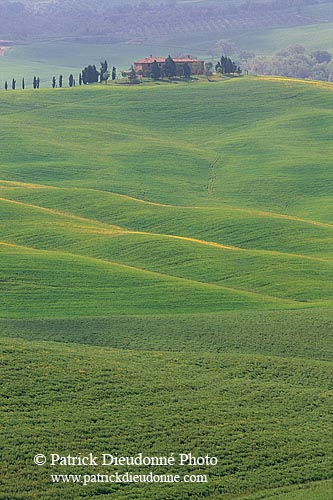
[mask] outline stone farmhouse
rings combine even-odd
[[[162,70],[166,58],[160,57],[155,57],[151,54],[149,57],[139,60],[134,63],[134,68],[138,75],[141,75],[145,77],[150,77],[154,61],[156,61]],[[180,58],[172,58],[176,65],[176,67],[180,67],[187,63],[191,69],[191,75],[204,75],[204,61],[190,56]]]

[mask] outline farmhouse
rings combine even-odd
[[[155,57],[151,54],[149,57],[139,60],[134,63],[134,68],[137,73],[145,77],[150,77],[154,61],[156,61],[162,70],[166,59],[162,57]],[[177,68],[182,69],[183,65],[187,63],[191,70],[191,75],[200,75],[204,74],[204,61],[190,56],[180,58],[173,58]]]

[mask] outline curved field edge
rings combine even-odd
[[[145,314],[163,313],[167,314],[171,311],[180,313],[207,312],[248,308],[298,308],[299,304],[290,300],[279,299],[250,292],[239,291],[233,288],[164,275],[157,272],[147,271],[130,266],[88,257],[80,257],[62,252],[37,250],[8,244],[1,244],[3,305],[1,313],[1,317],[58,317]]]
[[[48,208],[20,201],[1,198],[1,210],[4,217],[2,246],[9,248],[19,247],[65,253],[120,264],[141,270],[226,287],[231,289],[312,304],[327,302],[332,295],[332,262],[328,251],[332,231],[330,226],[318,227],[312,223],[283,221],[276,226],[280,250],[247,248],[243,238],[250,238],[250,247],[270,242],[272,247],[277,247],[272,222],[258,223],[254,217],[246,218],[243,214],[231,215],[222,210],[217,212],[211,224],[213,228],[220,227],[224,241],[237,233],[243,240],[238,243],[242,246],[235,246],[172,233],[172,227],[178,227],[179,234],[195,234],[202,227],[208,228],[210,212],[202,214],[199,210],[199,217],[194,213],[167,214],[144,212],[132,207],[133,216],[137,218],[136,229],[118,226],[119,222],[124,223],[123,217],[130,214],[130,207],[116,204],[109,207],[108,213],[112,213],[113,225],[62,210]],[[150,232],[140,224],[140,219],[148,222],[151,230],[168,231],[172,234]],[[316,251],[316,255],[303,254],[299,252],[311,252],[311,247]],[[65,190],[67,201],[71,198],[71,190]],[[190,230],[186,228],[186,221],[193,226]],[[82,198],[76,194],[77,201],[81,203]],[[293,244],[293,248],[288,248],[288,241]],[[117,220],[116,210],[122,218]],[[96,206],[95,213],[100,213]],[[253,237],[256,233],[257,242]]]
[[[187,467],[186,472],[207,473],[210,481],[202,485],[182,485],[182,494],[199,498],[221,499],[238,498],[270,489],[328,479],[331,452],[329,410],[331,362],[289,357],[282,358],[257,354],[164,352],[158,351],[131,351],[61,343],[26,341],[19,339],[1,339],[2,350],[1,359],[3,375],[6,382],[2,387],[3,463],[4,494],[13,499],[23,495],[28,499],[37,492],[41,498],[82,498],[76,484],[53,485],[49,474],[64,473],[63,467],[33,466],[33,456],[41,451],[47,455],[58,452],[65,455],[76,449],[83,454],[93,451],[94,455],[111,452],[126,456],[141,451],[142,446],[152,454],[179,453],[185,450],[217,456],[219,460],[217,467]],[[90,484],[89,496],[113,494],[118,499],[133,498],[159,500],[162,494],[167,497],[178,497],[178,485],[134,485],[129,486]],[[18,469],[26,471],[21,482],[14,481]],[[74,473],[87,473],[87,469],[76,467]],[[174,473],[185,471],[175,467]],[[17,454],[17,441],[21,451]],[[12,411],[17,415],[13,421]]]
[[[147,203],[99,190],[31,188],[28,186],[24,188],[1,189],[1,205],[4,212],[14,210],[24,216],[24,209],[31,215],[52,216],[72,218],[73,222],[79,221],[91,224],[104,224],[104,229],[109,225],[113,229],[117,226],[126,231],[140,231],[212,242],[244,249],[258,249],[326,257],[331,254],[329,250],[333,227],[331,224],[254,210],[241,209],[227,206],[215,207],[176,207]],[[320,245],[321,240],[324,244]]]

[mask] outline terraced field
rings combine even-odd
[[[330,337],[332,330],[332,168],[333,90],[329,84],[276,79],[242,78],[212,83],[97,87],[0,93],[2,127],[0,164],[1,262],[2,297],[0,327],[4,373],[5,485],[1,498],[64,498],[120,498],[132,499],[190,498],[268,500],[329,499],[330,490],[329,399]],[[37,453],[106,452],[111,448],[119,454],[179,452],[183,449],[219,456],[219,466],[205,471],[211,476],[208,485],[100,485],[50,484],[51,467],[35,468],[32,457]],[[15,481],[19,469],[24,471],[22,482]]]

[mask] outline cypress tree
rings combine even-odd
[[[59,88],[62,88],[63,84],[63,77],[61,74],[59,77]]]
[[[82,83],[82,75],[80,72],[79,77],[79,84],[81,87]]]
[[[53,76],[52,81],[52,88],[54,89],[56,86],[56,78],[57,77]]]
[[[12,90],[15,90],[16,88],[16,81],[13,77],[12,82]]]
[[[22,78],[22,90],[26,89],[25,88],[25,80],[26,79]]]
[[[175,76],[176,76],[177,70],[176,65],[174,61],[171,57],[170,54],[166,59],[164,64],[163,71],[166,77],[171,78]]]
[[[187,63],[185,63],[183,67],[183,70],[184,78],[189,79],[191,76],[191,68],[189,64]]]
[[[105,61],[100,63],[101,64],[100,73],[99,72],[100,78],[100,79],[101,84],[104,80],[106,83],[109,76],[108,69],[108,64],[106,60]]]
[[[221,59],[221,65],[223,74],[225,74],[229,73],[229,65],[228,58],[224,56],[222,56]]]
[[[232,61],[230,57],[228,57],[222,56],[220,61],[219,61],[215,67],[216,71],[219,71],[223,73],[221,74],[231,74],[237,72],[238,68],[234,61]]]
[[[161,75],[161,71],[160,67],[157,62],[155,59],[152,65],[151,77],[156,81],[157,79],[158,81]]]
[[[112,80],[113,82],[116,78],[116,68],[117,67],[113,66],[112,71]]]
[[[70,74],[69,77],[69,87],[73,87],[74,83],[74,79],[73,74]]]
[[[5,81],[4,88],[6,90],[8,90],[8,83],[9,82]]]
[[[91,82],[89,83],[94,83],[98,82],[98,78],[99,74],[97,70],[95,65],[91,66],[90,67],[90,78]]]

